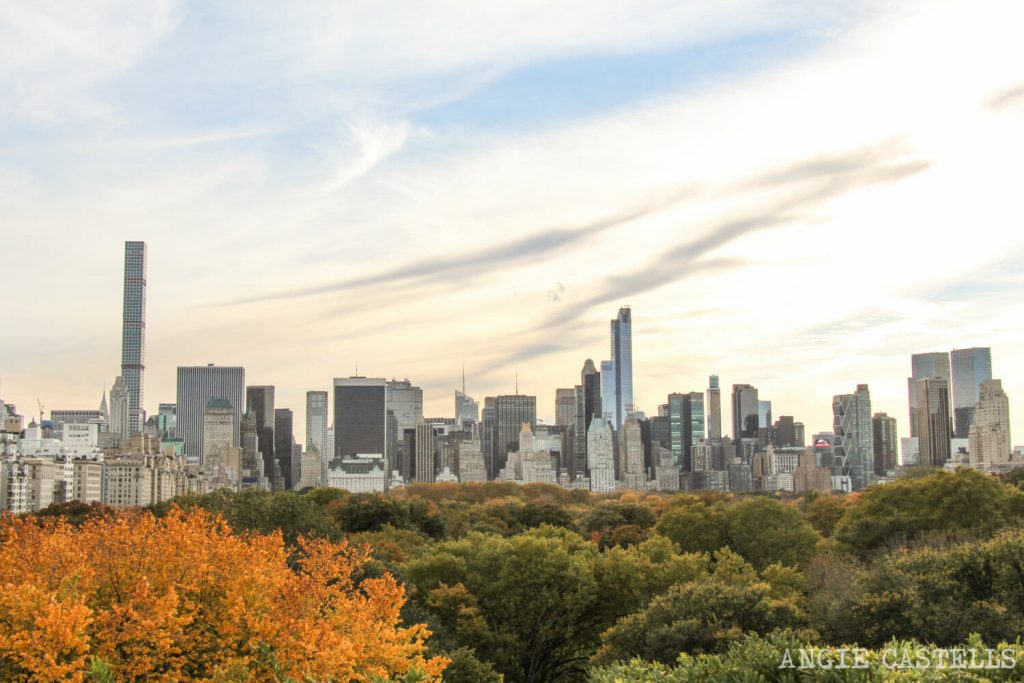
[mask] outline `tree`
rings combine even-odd
[[[845,512],[836,529],[835,537],[846,549],[862,558],[899,545],[935,538],[958,538],[985,537],[1004,527],[1017,524],[1024,520],[1024,492],[995,478],[972,470],[960,469],[955,472],[935,471],[926,476],[868,488]]]
[[[280,533],[235,535],[223,520],[196,508],[187,512],[172,507],[162,519],[143,511],[91,517],[76,528],[60,518],[40,520],[4,516],[0,521],[0,623],[0,680],[83,681],[88,669],[116,680],[193,680],[197,679],[342,681],[402,677],[415,669],[436,681],[447,660],[424,657],[428,632],[423,625],[401,626],[399,616],[405,591],[390,575],[359,580],[369,550],[323,539],[299,539],[295,548],[287,548]]]
[[[662,513],[655,527],[656,531],[670,540],[684,552],[711,552],[726,545],[728,541],[728,519],[725,515],[725,506],[721,503],[708,505],[696,498],[687,496],[679,498],[678,504]]]
[[[725,509],[725,513],[728,523],[728,545],[757,568],[761,569],[776,562],[786,565],[798,565],[807,561],[813,554],[820,538],[818,534],[803,517],[797,508],[763,496],[745,499]]]

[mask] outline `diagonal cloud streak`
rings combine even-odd
[[[508,267],[547,256],[566,246],[582,244],[611,229],[671,206],[694,193],[692,188],[686,187],[672,192],[661,198],[588,224],[569,228],[560,228],[534,234],[521,239],[453,255],[440,255],[418,260],[396,268],[370,275],[346,279],[323,285],[255,296],[229,302],[234,305],[300,298],[390,283],[401,283],[407,286],[417,286],[439,280],[448,280],[456,276],[469,276],[490,271],[497,267]]]

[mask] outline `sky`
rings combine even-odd
[[[910,354],[987,345],[1011,402],[1012,439],[1024,444],[1024,352],[1024,225],[1020,183],[1024,172],[1024,4],[1014,1],[681,2],[677,0],[469,2],[20,2],[0,0],[0,214],[3,250],[0,396],[34,417],[37,397],[47,409],[94,408],[119,371],[123,241],[145,240],[149,250],[145,406],[175,401],[175,367],[183,365],[242,365],[249,384],[274,384],[278,406],[295,410],[297,437],[304,437],[304,395],[349,374],[409,379],[423,388],[427,415],[451,415],[464,364],[468,394],[478,398],[515,391],[537,395],[539,415],[553,422],[555,388],[577,384],[584,359],[609,359],[609,321],[624,304],[633,308],[634,401],[650,415],[671,391],[703,391],[710,375],[756,386],[777,415],[793,415],[812,432],[832,430],[831,397],[869,383],[874,409],[897,417],[899,436],[906,436]]]

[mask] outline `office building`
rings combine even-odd
[[[780,416],[774,425],[775,431],[775,445],[779,447],[804,447],[802,436],[799,441],[797,440],[796,425],[792,416]]]
[[[870,393],[867,384],[858,384],[855,393],[833,396],[833,409],[835,444],[835,456],[849,474],[853,490],[858,490],[867,486],[870,473],[873,469],[874,461],[874,446],[872,429]]]
[[[518,451],[520,434],[524,423],[528,424],[532,431],[537,425],[536,410],[536,397],[518,394],[496,396],[494,404],[495,411],[494,424],[494,476],[497,476],[497,471],[505,467],[508,453]]]
[[[603,418],[594,417],[588,432],[588,443],[587,447],[588,461],[588,473],[591,491],[601,493],[613,492],[616,487],[614,457],[613,434],[611,427]]]
[[[109,431],[123,439],[127,438],[130,434],[130,421],[129,417],[130,401],[126,385],[122,376],[116,377],[110,392],[110,414]]]
[[[334,423],[335,457],[350,457],[362,454],[379,454],[383,457],[388,453],[387,442],[387,381],[383,378],[350,377],[334,379]]]
[[[124,264],[122,354],[121,372],[128,398],[128,418],[123,434],[127,436],[140,432],[145,421],[144,414],[145,319],[146,309],[146,243],[137,241],[125,241]]]
[[[243,488],[270,488],[270,484],[264,474],[264,462],[258,446],[259,433],[258,424],[254,412],[249,410],[242,416],[240,429],[241,465],[240,482]]]
[[[641,433],[641,427],[637,415],[634,413],[627,416],[621,431],[621,441],[619,450],[618,479],[626,488],[634,490],[645,490],[647,486],[646,474],[644,464],[644,448]]]
[[[631,310],[628,306],[619,309],[617,317],[610,321],[611,362],[613,369],[614,405],[614,426],[616,430],[620,429],[626,417],[635,411],[633,396]]]
[[[884,413],[876,413],[872,418],[873,448],[873,471],[878,476],[883,477],[896,469],[898,453],[898,440],[896,428],[896,419]]]
[[[456,420],[460,423],[477,423],[479,420],[479,405],[477,401],[465,393],[465,391],[455,390],[455,410]]]
[[[232,446],[239,445],[239,429],[241,421],[242,407],[245,403],[244,369],[240,367],[222,367],[212,365],[177,367],[177,398],[176,436],[184,442],[185,454],[190,462],[200,465],[203,461],[203,420],[206,407],[211,399],[222,398],[230,402],[234,414]]]
[[[949,408],[950,403],[948,380],[941,377],[930,377],[916,381],[916,423],[918,431],[918,464],[927,467],[943,467],[951,454],[952,429]]]
[[[439,443],[437,431],[433,424],[427,423],[421,418],[415,428],[415,467],[413,480],[417,482],[430,483],[434,482],[437,472],[437,466]]]
[[[764,429],[772,427],[772,401],[760,400],[758,402],[758,425],[759,429]]]
[[[557,388],[555,398],[555,424],[567,428],[572,425],[576,411],[576,391],[572,388]]]
[[[933,378],[942,378],[946,383],[947,387],[951,386],[950,355],[945,352],[934,352],[930,353],[915,354],[911,356],[912,375],[908,380],[908,392],[910,437],[919,437],[917,419],[917,382],[922,379]]]
[[[328,398],[328,391],[306,391],[306,423],[305,446],[307,452],[315,451],[330,458],[334,454],[327,450],[327,435],[329,427]]]
[[[979,389],[979,398],[973,413],[969,437],[970,462],[972,467],[985,472],[994,473],[1008,470],[1011,466],[1011,458],[1012,454],[1009,421],[1009,409],[1008,398],[1002,387],[1001,380],[995,379],[983,380]]]
[[[992,379],[991,348],[969,348],[967,349],[955,349],[950,353],[951,368],[953,413],[955,438],[969,438],[970,429],[982,382]]]
[[[612,361],[601,361],[599,379],[602,389],[601,400],[601,411],[600,415],[610,426],[614,426],[616,410],[616,402],[615,369]]]
[[[684,473],[693,471],[693,448],[697,442],[705,438],[704,427],[704,395],[700,392],[676,393],[668,395],[669,446],[673,454],[675,465]]]
[[[295,464],[301,464],[293,462],[293,451],[294,437],[293,433],[294,421],[292,410],[284,408],[274,408],[274,450],[279,474],[281,478],[277,483],[276,488],[292,489],[295,482],[293,469]]]
[[[272,488],[278,486],[279,467],[277,461],[275,434],[275,387],[268,385],[254,385],[246,388],[246,410],[252,412],[256,421],[258,437],[258,449],[261,454],[263,462],[263,473]]]
[[[406,429],[415,429],[417,423],[423,416],[423,396],[422,389],[417,386],[413,386],[409,380],[404,380],[391,380],[387,382],[387,393],[386,404],[388,413],[393,416],[393,423],[389,427],[389,437],[387,441],[389,449],[388,456],[388,463],[398,463],[398,451],[402,446],[401,442]],[[394,465],[388,465],[394,470]]]
[[[742,458],[750,456],[749,452],[752,443],[756,447],[758,437],[759,425],[759,410],[758,389],[748,384],[733,384],[732,394],[733,436],[736,448],[736,454]]]
[[[707,438],[712,441],[722,440],[721,394],[719,378],[716,374],[709,377],[709,387],[707,391]]]

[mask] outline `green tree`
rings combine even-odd
[[[746,499],[726,508],[725,515],[728,521],[728,545],[759,569],[776,562],[786,565],[798,565],[807,561],[814,553],[820,537],[795,506],[785,504],[770,498],[759,496]]]
[[[1003,527],[1020,524],[1024,518],[1024,492],[995,478],[972,470],[961,469],[953,473],[939,470],[923,477],[902,480],[889,484],[870,487],[845,512],[836,529],[836,539],[847,549],[863,559],[879,551],[930,539],[942,540],[988,536]]]
[[[687,496],[674,506],[661,514],[655,526],[657,533],[669,539],[684,552],[710,552],[725,546],[728,542],[729,523],[724,511],[726,507],[721,503],[716,503],[710,506],[695,498]]]

